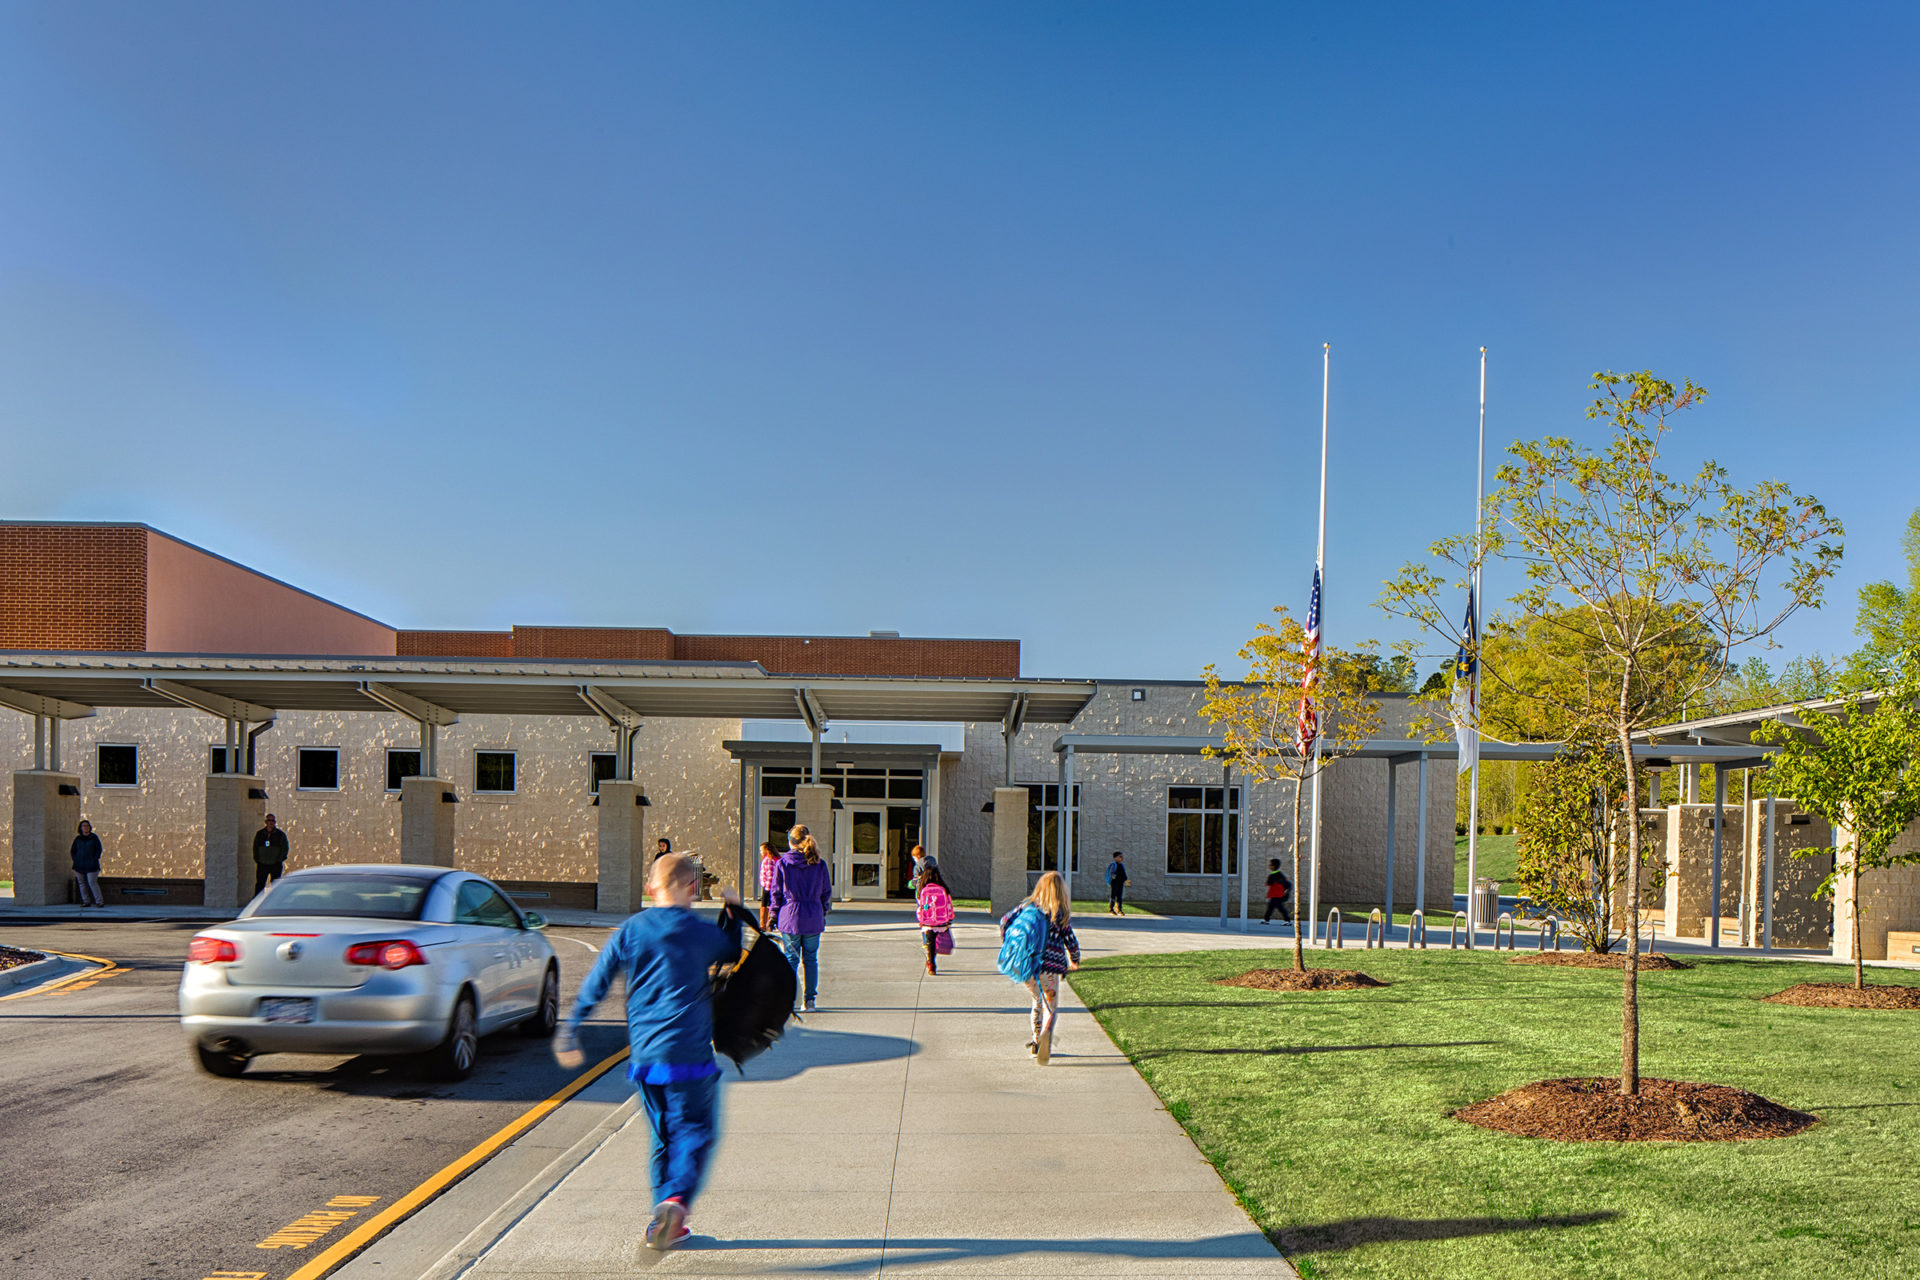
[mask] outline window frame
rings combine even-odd
[[[423,754],[418,747],[401,748],[389,747],[385,749],[386,773],[385,793],[390,795],[401,794],[404,786],[394,786],[393,757],[398,754],[409,754],[414,757],[415,773],[401,775],[401,782],[407,777],[425,776],[418,771],[425,766]]]
[[[115,790],[136,790],[141,786],[140,749],[138,743],[108,742],[99,742],[95,744],[95,788]],[[102,773],[100,752],[109,749],[133,751],[133,780],[129,782],[101,782]]]
[[[618,753],[613,751],[589,751],[588,756],[588,793],[597,797],[600,793],[600,785],[602,781],[616,779],[618,764]],[[597,767],[602,760],[608,761],[609,771],[602,777]]]
[[[1206,839],[1207,818],[1227,816],[1228,858],[1225,876],[1232,879],[1240,874],[1241,849],[1243,825],[1247,819],[1246,810],[1247,793],[1244,785],[1236,783],[1224,789],[1223,803],[1226,808],[1209,808],[1207,802],[1207,793],[1223,789],[1220,783],[1181,783],[1166,784],[1163,803],[1166,843],[1163,847],[1163,873],[1166,877],[1187,880],[1220,880],[1221,870],[1204,870],[1208,853],[1219,856],[1218,842]],[[1198,817],[1201,827],[1201,871],[1177,871],[1172,869],[1171,853],[1172,825],[1175,817]],[[1201,792],[1199,808],[1173,807],[1173,793],[1177,790],[1196,790]]]
[[[1026,874],[1038,876],[1048,870],[1058,870],[1058,863],[1057,841],[1048,837],[1047,818],[1060,812],[1059,798],[1060,786],[1059,782],[1027,782],[1015,784],[1027,788],[1028,850]],[[1083,834],[1083,783],[1075,782],[1072,786],[1070,809],[1069,860],[1074,876],[1081,873],[1081,838]],[[1039,841],[1038,866],[1034,866],[1036,837]],[[1050,790],[1054,795],[1054,803],[1046,804],[1045,797]]]
[[[317,744],[302,744],[295,747],[294,790],[299,793],[322,795],[337,794],[344,790],[344,777],[341,759],[343,750],[337,745]],[[308,752],[331,752],[334,758],[334,785],[330,787],[319,787],[303,785],[303,761]]]
[[[473,753],[472,764],[473,794],[477,797],[505,797],[518,795],[518,751],[514,749],[492,748],[476,748]],[[481,760],[482,756],[504,756],[508,758],[512,785],[505,789],[487,789],[480,785]]]

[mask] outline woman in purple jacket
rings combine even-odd
[[[818,946],[832,898],[831,872],[820,856],[815,842],[804,825],[797,825],[788,830],[789,849],[775,864],[769,896],[776,930],[781,934],[781,947],[790,963],[804,978],[804,1012],[815,1012],[818,986]]]

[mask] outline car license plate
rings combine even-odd
[[[313,1000],[309,998],[263,998],[259,1005],[259,1017],[267,1023],[310,1023],[313,1019]]]

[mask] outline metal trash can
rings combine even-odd
[[[1484,878],[1475,881],[1473,890],[1474,918],[1477,925],[1482,928],[1491,928],[1498,919],[1501,909],[1499,903],[1499,882]]]

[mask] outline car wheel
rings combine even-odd
[[[479,1045],[475,1004],[471,994],[463,992],[456,1003],[445,1039],[428,1055],[430,1068],[435,1077],[445,1080],[460,1080],[469,1075],[477,1062]]]
[[[559,1021],[559,995],[557,970],[549,965],[544,978],[538,1003],[534,1012],[519,1024],[518,1029],[521,1034],[529,1038],[549,1038],[554,1035]]]
[[[200,1068],[211,1075],[226,1078],[234,1078],[243,1075],[250,1060],[248,1055],[221,1050],[202,1044],[194,1046]]]

